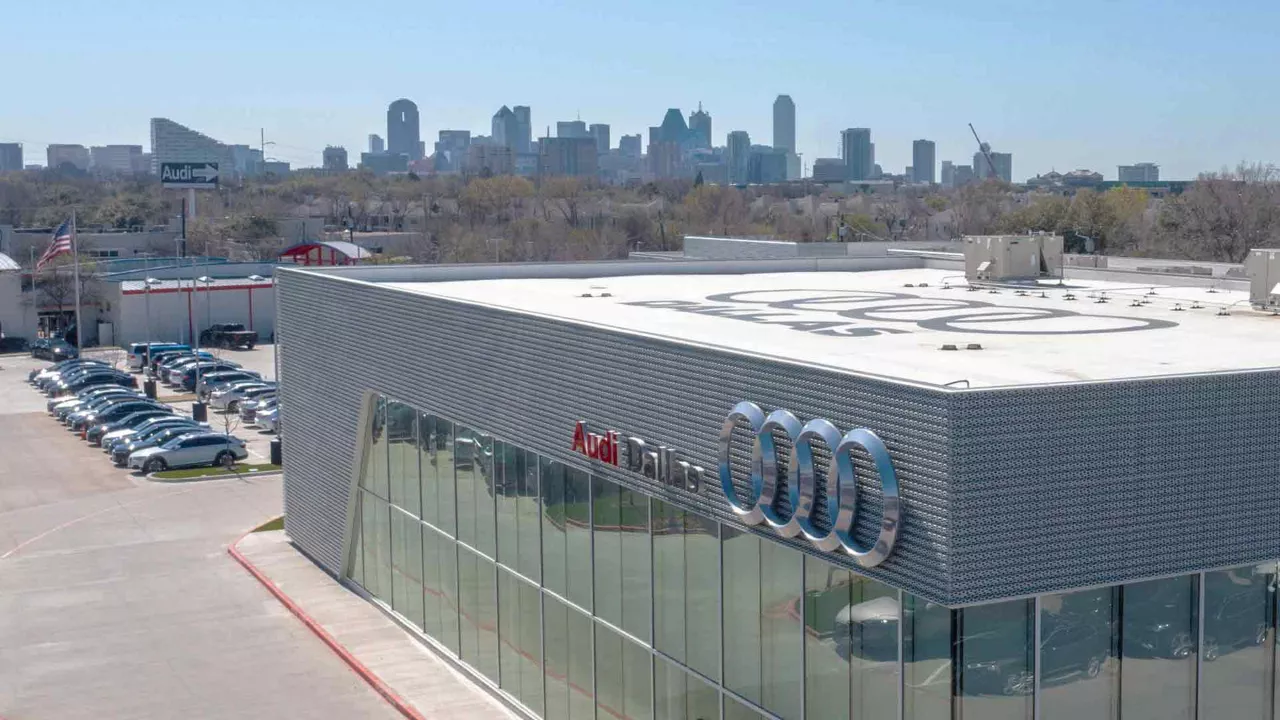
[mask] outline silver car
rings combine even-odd
[[[225,465],[234,460],[244,460],[248,455],[244,441],[229,435],[220,433],[198,432],[183,435],[173,439],[160,446],[140,450],[130,455],[127,462],[129,468],[151,473],[173,468],[209,465],[214,466]]]

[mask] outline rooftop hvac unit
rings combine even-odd
[[[1063,237],[1055,235],[1026,235],[1022,236],[965,236],[964,243],[966,278],[971,282],[997,282],[1034,280],[1043,277],[1059,277],[1062,269],[1064,241]]]
[[[1280,249],[1251,249],[1245,263],[1246,274],[1250,279],[1250,299],[1253,306],[1280,310]]]

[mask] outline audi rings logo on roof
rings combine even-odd
[[[788,410],[775,410],[767,415],[755,403],[744,401],[737,404],[725,419],[720,435],[719,475],[723,491],[732,509],[743,522],[749,525],[767,524],[785,538],[802,536],[818,549],[825,551],[842,551],[852,557],[860,566],[870,568],[881,564],[892,552],[901,525],[902,505],[896,473],[885,445],[874,432],[860,427],[843,434],[828,420],[816,419],[803,424]],[[878,536],[871,547],[863,547],[853,538],[857,507],[857,479],[850,451],[861,447],[870,457],[878,474],[883,494],[883,509]],[[750,470],[751,498],[743,497],[734,486],[730,455],[733,435],[739,420],[747,422],[754,435]],[[826,497],[824,525],[830,530],[820,530],[813,524],[817,491],[812,442],[816,437],[832,451],[824,488]],[[788,434],[793,447],[788,465],[785,487],[792,512],[786,516],[775,508],[780,486],[774,432],[780,430]]]

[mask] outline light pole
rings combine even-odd
[[[154,379],[152,377],[152,367],[151,348],[153,340],[153,335],[149,297],[152,287],[162,281],[152,277],[147,277],[144,281],[144,291],[147,322],[146,347],[144,373],[144,389],[147,396],[154,399],[156,395]]]
[[[278,352],[278,346],[280,337],[278,324],[279,312],[278,298],[274,298],[274,286],[273,289],[273,324],[272,337],[273,359],[273,377],[277,385],[277,394],[282,387],[279,369]],[[282,466],[283,462],[282,447],[282,440],[283,424],[278,423],[276,436],[270,442],[270,463]],[[258,275],[252,275],[247,278],[253,282],[262,282],[268,278]]]
[[[197,359],[195,368],[194,385],[197,395],[192,407],[193,419],[199,422],[207,422],[207,405],[200,400],[199,392],[201,377],[201,371],[199,355],[199,340],[200,334],[192,328],[192,335],[194,342],[194,348]],[[209,285],[213,280],[207,276],[202,276],[198,278],[193,277],[191,290],[194,294],[196,282],[204,283],[206,294],[209,294]],[[208,313],[211,318],[211,305],[209,305]],[[194,273],[195,264],[193,260],[192,268]]]
[[[278,335],[278,329],[276,326],[275,318],[273,316],[272,346],[273,350],[273,378],[278,384],[279,376],[277,346],[276,340]],[[264,282],[268,278],[255,274],[247,277],[248,280],[255,283]],[[276,305],[273,302],[273,307]]]

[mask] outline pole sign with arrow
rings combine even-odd
[[[217,189],[219,172],[217,163],[198,163],[164,162],[161,166],[161,179],[163,188],[190,189]]]

